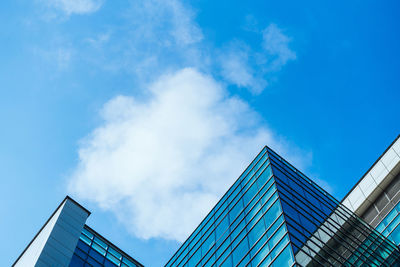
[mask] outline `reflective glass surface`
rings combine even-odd
[[[400,201],[388,214],[381,222],[376,228],[376,230],[380,232],[386,237],[397,245],[400,245],[400,226],[399,228],[400,220]]]
[[[397,262],[400,254],[396,247],[387,239],[342,205],[333,197],[269,148],[265,147],[227,192],[168,262],[166,266],[292,266],[364,266],[390,266]],[[400,217],[395,214],[391,218]]]
[[[263,149],[260,153],[217,204],[166,265],[167,266],[262,266],[270,265],[281,266],[293,266],[294,258],[285,222],[283,217],[282,210],[266,149]]]
[[[328,193],[274,152],[268,148],[269,157],[277,189],[279,195],[293,250],[297,263],[302,266],[373,266],[392,265],[400,256],[398,250],[383,236],[378,233],[366,223],[352,213]]]
[[[85,225],[83,229],[79,239],[69,266],[72,267],[95,266],[106,266],[113,267],[117,266],[128,267],[141,267],[142,265],[120,250],[102,237],[89,227]]]

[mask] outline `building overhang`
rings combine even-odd
[[[360,217],[365,211],[377,198],[390,183],[400,172],[400,134],[380,157],[376,161],[357,183],[342,200],[342,204]]]

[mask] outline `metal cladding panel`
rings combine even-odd
[[[63,207],[65,203],[63,203],[53,215],[50,219],[41,230],[37,236],[32,241],[22,254],[14,264],[13,266],[22,266],[20,267],[29,266],[34,266],[36,262],[37,262],[54,226],[55,225]]]
[[[84,225],[89,214],[74,202],[67,198],[61,213],[54,227],[39,259],[44,262],[56,262],[60,266],[68,266],[76,246],[79,239],[80,233]],[[70,229],[80,230],[76,231]],[[54,263],[51,264],[52,267]]]
[[[348,194],[341,203],[358,215],[361,216],[370,205],[380,194],[391,181],[392,181],[399,171],[400,161],[400,151],[398,151],[400,147],[400,138],[397,138],[392,144],[374,164],[358,183]]]
[[[88,216],[89,216],[89,212],[67,196],[64,200],[31,242],[14,264],[12,266],[68,266],[78,241],[81,232]]]

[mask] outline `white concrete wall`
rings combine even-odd
[[[43,266],[68,266],[78,241],[80,235],[89,213],[70,199],[66,198],[51,218],[14,265],[19,267],[34,266],[42,267]]]
[[[400,137],[382,156],[371,169],[362,179],[359,183],[343,201],[342,204],[358,215],[361,215],[364,211],[376,198],[389,183],[393,180],[400,170]]]

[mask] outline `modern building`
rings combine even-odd
[[[166,267],[179,266],[279,266],[400,266],[400,184],[400,140],[399,136],[379,158],[341,202],[336,199],[268,147],[264,147],[253,161],[167,263]],[[91,213],[67,196],[14,264],[14,266],[143,266],[84,223]]]
[[[400,253],[394,244],[364,221],[346,206],[341,203],[269,148],[265,147],[174,255],[165,266],[313,266],[392,266],[400,262]]]
[[[125,253],[91,228],[85,224],[90,212],[75,201],[67,196],[61,203],[14,263],[13,266],[18,267],[28,267],[32,266],[43,267],[69,266],[73,267],[94,266],[94,267],[105,266],[116,267],[114,266],[135,267],[144,266]]]
[[[342,202],[346,207],[357,215],[361,217],[369,224],[395,244],[400,246],[400,227],[398,227],[400,223],[400,158],[400,135],[378,159],[366,173],[345,197]]]

